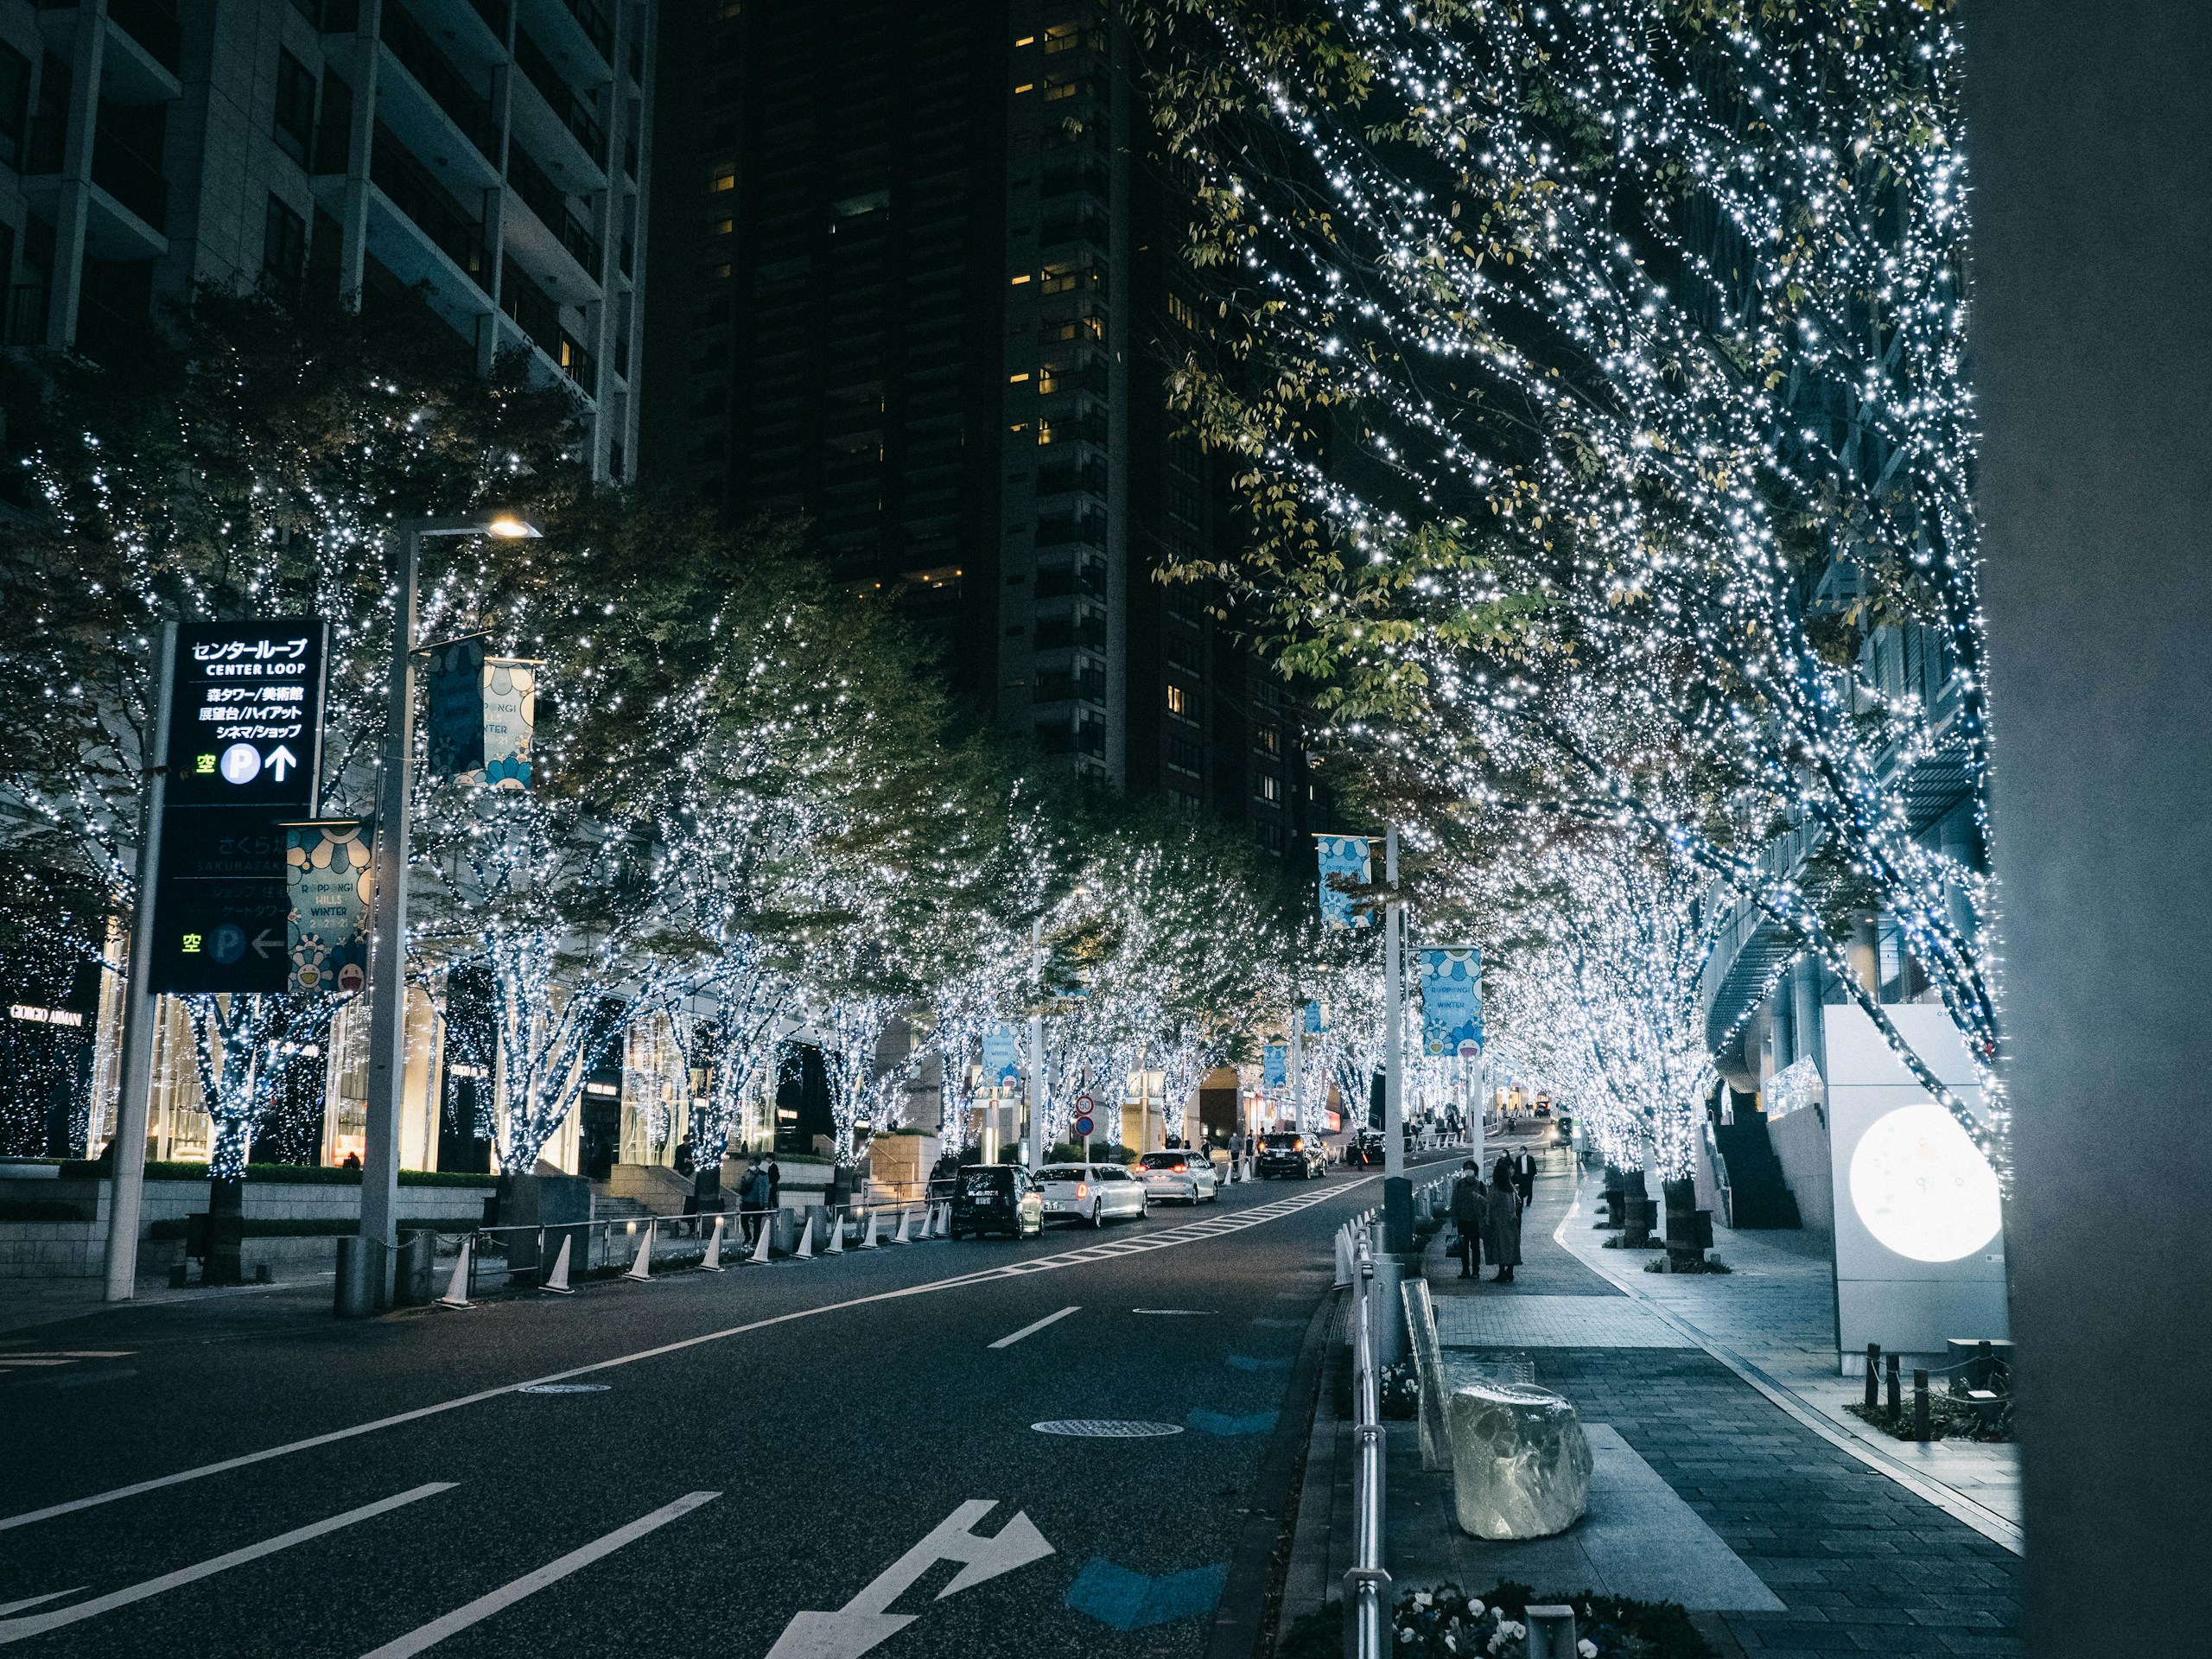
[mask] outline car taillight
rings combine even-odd
[[[1076,1195],[1079,1199],[1088,1196],[1088,1188],[1087,1184],[1078,1182]]]
[[[1304,1146],[1303,1139],[1294,1140],[1293,1150],[1302,1150]]]
[[[1173,1166],[1173,1173],[1187,1173],[1188,1164],[1179,1163]]]

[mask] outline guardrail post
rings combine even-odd
[[[1865,1378],[1865,1408],[1871,1412],[1877,1408],[1881,1354],[1880,1344],[1870,1342],[1866,1346],[1866,1361]]]
[[[1893,1421],[1901,1413],[1901,1383],[1899,1358],[1897,1353],[1891,1352],[1886,1356],[1886,1369],[1885,1373],[1887,1410]]]
[[[1916,1440],[1922,1444],[1928,1444],[1931,1438],[1930,1407],[1928,1370],[1916,1368],[1914,1371],[1914,1422]]]

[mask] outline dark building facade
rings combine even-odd
[[[692,0],[664,11],[652,309],[647,322],[645,469],[713,499],[734,517],[797,509],[808,516],[813,548],[842,581],[889,590],[942,641],[948,676],[1002,734],[1103,781],[1249,827],[1262,846],[1282,852],[1298,844],[1308,796],[1293,700],[1211,614],[1201,591],[1155,580],[1162,563],[1223,546],[1236,528],[1217,462],[1179,431],[1164,397],[1167,368],[1206,344],[1172,173],[1155,155],[1126,38],[1096,0],[953,0],[918,9],[861,0]]]

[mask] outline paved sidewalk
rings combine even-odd
[[[1723,1659],[1802,1659],[1843,1651],[1914,1656],[2016,1653],[2018,1561],[2012,1553],[1860,1455],[1860,1444],[1802,1403],[1796,1410],[1717,1355],[1668,1303],[1643,1295],[1640,1254],[1616,1280],[1561,1242],[1562,1224],[1578,1211],[1575,1173],[1564,1154],[1551,1154],[1540,1178],[1515,1286],[1467,1280],[1434,1248],[1424,1262],[1449,1369],[1527,1378],[1573,1399],[1590,1433],[1595,1460],[1591,1513],[1559,1538],[1502,1545],[1466,1537],[1452,1521],[1450,1474],[1421,1471],[1414,1424],[1389,1425],[1387,1566],[1400,1587],[1452,1581],[1476,1593],[1510,1578],[1544,1593],[1596,1591],[1682,1600]],[[1348,1366],[1339,1338],[1313,1433],[1284,1595],[1282,1625],[1338,1592],[1351,1560],[1352,1437],[1334,1410],[1335,1374]],[[1803,1278],[1778,1268],[1765,1285],[1756,1274],[1698,1281],[1648,1275],[1655,1285],[1750,1289],[1742,1331],[1770,1330],[1762,1357],[1777,1363],[1795,1336],[1790,1303]],[[1726,1323],[1711,1304],[1698,1310],[1710,1325]]]
[[[1923,1446],[1895,1440],[1852,1415],[1846,1408],[1863,1393],[1863,1370],[1840,1375],[1836,1348],[1832,1267],[1821,1236],[1789,1232],[1735,1231],[1715,1225],[1713,1255],[1732,1269],[1727,1276],[1645,1274],[1643,1254],[1605,1249],[1593,1223],[1602,1209],[1599,1176],[1585,1176],[1572,1209],[1549,1229],[1571,1255],[1662,1317],[1783,1407],[1843,1434],[1879,1470],[2018,1554],[2023,1544],[2018,1446],[1946,1440]]]

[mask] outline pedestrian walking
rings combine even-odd
[[[780,1207],[780,1169],[772,1155],[766,1165],[767,1187],[766,1208],[772,1211]]]
[[[1479,1171],[1474,1160],[1467,1160],[1454,1184],[1451,1201],[1451,1215],[1456,1230],[1462,1278],[1478,1277],[1481,1262],[1481,1244],[1485,1217],[1485,1207]]]
[[[1484,1237],[1491,1261],[1498,1268],[1495,1282],[1514,1282],[1514,1269],[1520,1262],[1522,1205],[1510,1158],[1501,1154],[1493,1168],[1491,1186],[1486,1193]]]
[[[1243,1137],[1240,1131],[1232,1130],[1228,1140],[1228,1151],[1231,1182],[1240,1182],[1243,1178],[1242,1160]]]
[[[1523,1210],[1533,1203],[1533,1189],[1536,1171],[1536,1162],[1531,1152],[1525,1148],[1516,1155],[1515,1170],[1516,1182]]]
[[[696,1236],[699,1228],[699,1203],[696,1181],[697,1163],[695,1146],[688,1129],[677,1144],[673,1157],[673,1168],[683,1183],[682,1220],[677,1230],[678,1234]]]

